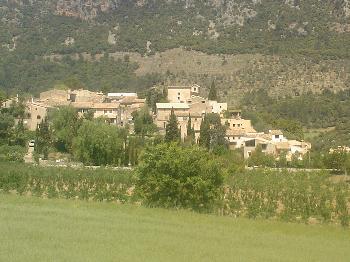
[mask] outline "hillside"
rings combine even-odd
[[[253,89],[264,88],[274,95],[295,95],[309,91],[318,92],[324,89],[337,91],[348,87],[349,77],[350,33],[350,0],[287,0],[283,1],[255,0],[226,1],[220,0],[201,1],[197,0],[174,0],[170,1],[150,0],[136,0],[132,1],[116,0],[44,0],[5,0],[0,5],[0,54],[2,58],[0,62],[0,87],[12,93],[18,91],[35,92],[52,87],[55,83],[72,78],[76,78],[90,89],[121,90],[141,90],[155,83],[170,82],[197,82],[207,87],[214,78],[218,83],[222,97],[235,99],[243,93]],[[48,62],[42,57],[84,54],[87,53],[97,58],[103,53],[123,60],[116,63],[125,68],[125,55],[129,56],[131,62],[136,62],[139,66],[121,70],[120,66],[103,63],[97,64],[90,60],[73,67],[77,70],[72,70],[71,62],[66,60]],[[86,80],[85,67],[100,68],[93,72],[98,75]],[[105,72],[106,66],[116,73]]]

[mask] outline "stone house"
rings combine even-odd
[[[187,103],[188,100],[191,100],[191,97],[194,95],[198,95],[200,90],[200,87],[197,85],[194,85],[190,86],[170,86],[167,88],[168,94],[167,98],[168,98],[169,103]]]
[[[49,109],[52,109],[52,107],[43,103],[31,101],[26,103],[25,118],[23,122],[26,127],[31,131],[35,131],[39,124],[47,117]]]

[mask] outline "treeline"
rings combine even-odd
[[[135,71],[139,66],[135,63],[130,62],[127,56],[122,59],[115,60],[105,55],[100,59],[96,61],[93,57],[91,60],[84,59],[81,54],[78,59],[73,59],[68,55],[64,56],[60,59],[51,60],[38,57],[27,59],[18,54],[9,53],[2,55],[0,62],[0,89],[10,95],[14,95],[17,93],[25,93],[36,94],[56,86],[63,86],[74,89],[85,88],[90,90],[107,92],[120,91],[131,91],[140,92],[160,81],[160,76],[156,74],[141,76],[136,76]]]
[[[157,142],[157,137],[151,136],[157,131],[146,108],[138,112],[133,114],[135,125],[135,130],[134,134],[130,134],[129,126],[119,127],[109,124],[105,118],[93,119],[93,112],[87,112],[81,117],[73,107],[61,107],[50,112],[48,118],[44,119],[37,129],[35,137],[36,142],[35,149],[36,157],[41,157],[44,159],[48,159],[50,153],[54,154],[58,152],[67,153],[74,159],[88,165],[107,166],[105,165],[120,166],[137,165],[141,150],[147,145],[152,144]]]

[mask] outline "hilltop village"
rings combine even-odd
[[[167,102],[155,103],[155,111],[151,112],[154,124],[156,125],[161,135],[164,135],[169,118],[172,112],[176,116],[182,140],[186,140],[189,117],[195,136],[195,142],[198,143],[200,135],[200,128],[205,115],[210,113],[214,113],[220,116],[221,123],[225,128],[225,137],[230,149],[242,149],[245,159],[249,158],[259,145],[263,153],[271,155],[278,159],[281,153],[285,153],[287,161],[291,161],[292,157],[297,155],[298,159],[302,161],[304,155],[311,149],[311,144],[307,142],[303,141],[290,140],[284,136],[282,130],[270,130],[266,133],[256,131],[252,125],[250,120],[242,118],[240,110],[229,109],[227,103],[223,103],[200,96],[200,86],[195,84],[190,86],[168,86],[166,89]],[[53,89],[48,91],[40,93],[39,98],[32,98],[25,102],[26,113],[25,114],[24,124],[30,131],[35,131],[40,124],[48,115],[50,111],[63,106],[70,106],[76,109],[80,116],[88,112],[92,112],[94,118],[103,118],[107,122],[112,125],[129,128],[129,132],[133,133],[133,113],[138,111],[146,106],[146,99],[140,99],[136,93],[110,93],[94,92],[82,89],[78,90],[67,90]],[[19,98],[15,97],[4,102],[2,107],[8,107]]]

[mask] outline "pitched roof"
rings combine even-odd
[[[269,134],[274,135],[283,135],[283,132],[280,130],[269,130]]]
[[[113,102],[115,103],[97,103],[93,104],[93,108],[96,109],[115,109],[119,108],[120,104],[118,103],[117,103]]]
[[[280,142],[276,143],[276,148],[279,149],[285,150],[289,150],[290,146],[288,142]]]
[[[158,109],[173,109],[171,108],[178,109],[189,109],[189,105],[185,103],[156,103],[157,110]]]

